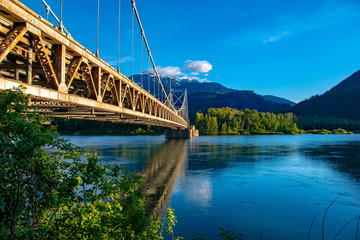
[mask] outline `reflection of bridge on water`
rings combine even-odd
[[[162,211],[170,198],[177,179],[183,171],[188,159],[188,154],[187,145],[188,141],[179,139],[180,140],[169,140],[159,147],[153,155],[148,160],[149,163],[140,173],[144,180],[144,182],[139,189],[139,194],[145,198],[146,202],[146,207],[149,214],[155,217],[159,217]]]

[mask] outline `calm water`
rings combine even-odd
[[[325,210],[336,197],[343,194],[328,211],[325,223],[325,238],[332,239],[346,223],[351,221],[341,232],[337,239],[355,239],[358,219],[350,220],[360,215],[360,135],[320,135],[278,136],[234,136],[200,137],[190,140],[166,141],[164,136],[90,136],[77,136],[65,137],[89,151],[95,151],[107,161],[111,163],[115,162],[126,165],[132,171],[140,172],[144,177],[146,183],[142,190],[151,204],[150,211],[157,215],[166,204],[174,208],[178,223],[175,228],[175,235],[185,237],[199,232],[205,235],[206,239],[215,239],[220,232],[218,227],[242,234],[243,239],[266,239],[307,239],[311,223],[315,216],[310,239],[321,239],[321,225]]]

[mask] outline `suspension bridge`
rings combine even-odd
[[[167,137],[189,137],[193,135],[189,125],[186,90],[174,103],[174,95],[171,90],[166,91],[158,74],[140,19],[134,0],[131,0],[133,13],[136,17],[141,33],[141,38],[146,46],[148,57],[151,61],[154,75],[158,85],[158,94],[154,90],[152,94],[150,88],[145,89],[124,75],[119,71],[100,58],[98,54],[98,43],[95,55],[73,39],[62,23],[62,18],[58,19],[44,0],[42,1],[59,24],[59,27],[54,25],[17,0],[0,0],[0,90],[9,89],[21,86],[25,87],[24,92],[30,95],[31,99],[29,109],[36,110],[47,116],[130,123],[167,127]]]

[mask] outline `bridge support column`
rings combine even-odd
[[[199,135],[199,130],[196,129],[195,126],[192,126],[191,129],[193,138],[194,137],[198,137]]]
[[[92,75],[95,85],[96,91],[97,101],[102,102],[102,97],[101,80],[101,68],[99,67],[93,67],[91,70]],[[104,90],[105,92],[105,89]]]
[[[56,77],[59,83],[58,90],[60,92],[64,93],[68,93],[68,89],[66,85],[65,76],[65,62],[66,46],[61,44],[59,45],[54,45],[55,53],[55,63],[54,61]]]
[[[17,60],[15,60],[16,65],[15,64],[14,71],[14,78],[15,80],[19,80],[19,69],[15,66],[17,65]]]
[[[26,74],[27,82],[30,86],[32,83],[32,66],[33,62],[32,61],[33,53],[31,48],[29,48],[29,50],[27,54],[27,70]]]
[[[181,138],[191,139],[192,137],[199,136],[199,134],[198,129],[197,131],[193,125],[191,129],[178,130],[170,129],[166,129],[165,131],[165,135],[166,139]]]
[[[166,129],[165,131],[165,135],[166,139],[181,138],[191,139],[192,137],[191,129],[179,130],[170,129]]]

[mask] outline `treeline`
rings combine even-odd
[[[242,110],[232,109],[233,108],[210,108],[206,113],[196,112],[195,125],[201,134],[210,135],[238,135],[267,134],[347,134],[358,131],[360,130],[360,122],[326,118],[319,118],[297,117],[292,113],[264,113],[253,110],[246,109]]]
[[[300,129],[303,129],[307,131],[309,130],[320,129],[345,129],[348,131],[359,132],[360,130],[360,121],[349,120],[345,119],[340,119],[332,117],[309,117],[297,116],[297,124]]]
[[[152,126],[136,124],[130,124],[114,122],[109,122],[92,120],[76,119],[54,118],[53,117],[52,121],[57,127],[57,131],[61,134],[69,134],[92,135],[136,135],[155,134],[153,135],[163,134],[165,130],[161,127]]]
[[[235,135],[242,134],[240,135],[261,134],[297,134],[301,133],[297,126],[295,114],[290,113],[280,114],[268,113],[262,113],[255,110],[246,109],[242,110],[238,110],[226,107],[227,108],[212,108],[208,109],[207,113],[198,112],[196,113],[195,124],[196,128],[203,134],[212,135],[224,134],[225,135]]]

